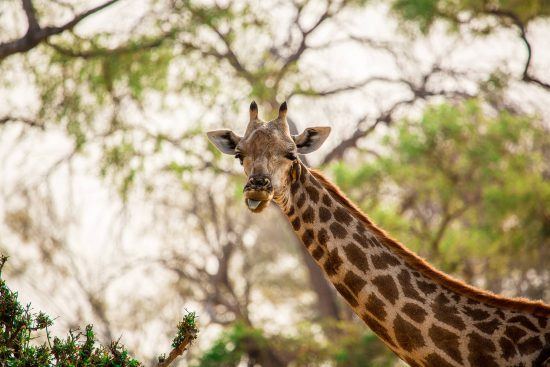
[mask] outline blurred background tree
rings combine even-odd
[[[287,365],[385,366],[397,363],[377,339],[354,317],[332,289],[276,210],[253,217],[242,204],[240,166],[207,145],[204,130],[229,125],[242,132],[246,123],[245,110],[252,98],[261,103],[261,116],[269,118],[280,101],[289,100],[292,131],[312,123],[333,125],[334,131],[327,148],[312,157],[378,224],[443,270],[469,282],[503,294],[549,300],[550,205],[548,112],[550,88],[544,72],[550,65],[547,18],[550,10],[545,1],[374,1],[344,0],[232,1],[148,0],[74,1],[10,0],[0,3],[0,193],[0,250],[12,256],[4,272],[26,297],[59,318],[56,326],[62,330],[92,322],[104,343],[120,336],[133,354],[154,364],[157,344],[168,341],[172,326],[186,306],[198,311],[203,330],[198,345],[181,364],[190,366]]]

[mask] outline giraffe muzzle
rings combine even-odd
[[[260,212],[266,207],[273,197],[273,189],[270,178],[264,175],[257,175],[255,176],[251,176],[248,181],[244,188],[244,192],[245,202],[249,210],[253,212]]]

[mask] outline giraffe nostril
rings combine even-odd
[[[261,177],[250,177],[249,181],[247,185],[249,188],[264,189],[269,188],[270,184],[270,180],[269,178],[264,176],[259,176]]]

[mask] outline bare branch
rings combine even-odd
[[[223,33],[211,22],[207,20],[201,12],[191,6],[188,6],[188,10],[196,17],[198,18],[216,34],[224,44],[226,49],[225,53],[220,53],[214,50],[209,50],[207,54],[211,56],[215,56],[219,59],[228,61],[238,74],[246,79],[251,84],[255,83],[255,79],[252,73],[248,70],[246,68],[240,60],[235,52],[229,39],[230,31]],[[195,49],[203,52],[200,47],[195,46],[191,44],[187,44]]]
[[[366,79],[362,81],[357,83],[334,88],[320,91],[310,90],[296,90],[290,93],[288,99],[295,95],[299,95],[311,97],[324,97],[340,93],[345,92],[356,90],[364,87],[372,83],[377,82],[400,83],[406,82],[404,80],[392,79],[387,77],[379,76],[374,76]]]
[[[35,10],[31,0],[22,0],[22,6],[25,12],[28,22],[28,32],[33,32],[39,29],[40,27],[37,20]]]
[[[10,122],[19,122],[27,125],[33,127],[43,130],[45,129],[44,125],[33,120],[28,118],[11,116],[5,116],[0,118],[0,126],[6,124]]]
[[[29,24],[26,34],[21,38],[6,42],[0,44],[0,61],[14,54],[28,51],[35,47],[42,42],[46,40],[50,37],[72,29],[81,21],[90,16],[119,1],[120,0],[111,0],[107,1],[102,4],[76,15],[72,20],[60,26],[52,26],[40,27],[35,15],[34,9],[30,0],[24,0],[23,5]]]
[[[91,50],[86,50],[80,51],[71,49],[46,41],[47,44],[61,54],[66,56],[78,58],[89,59],[100,57],[104,57],[127,54],[139,51],[153,49],[160,47],[163,43],[172,37],[174,33],[167,33],[169,34],[164,34],[156,38],[131,46],[122,46],[114,48],[102,48]]]
[[[391,124],[394,119],[394,114],[401,106],[410,105],[420,100],[425,100],[430,97],[435,96],[440,96],[466,98],[473,96],[461,90],[453,91],[442,90],[440,89],[432,90],[428,88],[430,80],[434,75],[445,72],[438,64],[434,64],[430,70],[422,76],[418,84],[404,78],[398,79],[392,79],[381,77],[373,77],[373,80],[365,79],[365,86],[370,82],[377,81],[400,83],[408,88],[412,96],[396,102],[391,106],[376,117],[371,125],[366,128],[362,127],[368,119],[368,115],[361,117],[356,123],[356,128],[353,134],[349,138],[345,139],[328,153],[323,160],[321,164],[326,164],[337,159],[341,159],[346,151],[357,146],[359,140],[372,133],[380,123]]]
[[[527,53],[527,58],[525,62],[524,67],[522,74],[522,80],[526,82],[536,84],[545,89],[550,90],[550,83],[545,82],[531,75],[529,70],[531,66],[532,58],[532,47],[528,39],[526,26],[523,22],[518,15],[510,11],[503,10],[497,9],[493,9],[489,10],[486,10],[485,13],[501,18],[508,19],[518,28],[520,37],[525,46]]]
[[[304,30],[300,23],[301,8],[297,8],[297,14],[295,19],[295,23],[301,33],[301,40],[299,46],[292,54],[285,58],[283,66],[280,69],[275,82],[275,90],[277,88],[290,66],[294,64],[308,48],[307,41],[308,37],[325,22],[325,21],[339,12],[345,7],[346,1],[341,2],[336,9],[332,10],[331,7],[334,2],[328,0],[324,11],[315,22],[312,26]]]
[[[359,140],[367,136],[373,132],[380,123],[390,124],[393,120],[393,114],[398,107],[414,103],[417,100],[414,96],[413,98],[402,100],[395,103],[388,109],[380,114],[370,126],[365,129],[360,127],[368,120],[368,114],[359,119],[356,123],[357,128],[351,137],[345,139],[328,153],[323,160],[321,164],[326,164],[334,160],[341,159],[346,151],[351,148],[356,147]]]

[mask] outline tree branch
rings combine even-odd
[[[35,10],[31,0],[22,0],[22,5],[23,9],[25,12],[28,22],[28,32],[33,32],[39,29],[40,27],[37,20]]]
[[[344,140],[330,151],[323,160],[321,164],[326,164],[334,160],[341,159],[348,149],[356,147],[359,140],[373,132],[380,123],[391,124],[394,119],[394,114],[400,106],[415,104],[414,103],[419,100],[425,100],[430,97],[435,96],[441,96],[467,98],[472,96],[466,92],[459,91],[431,90],[428,87],[431,77],[444,71],[438,64],[434,64],[430,70],[422,76],[418,84],[404,78],[397,79],[393,79],[381,77],[373,77],[364,81],[365,86],[370,82],[379,81],[396,83],[400,83],[408,88],[412,96],[396,102],[387,109],[379,114],[368,128],[362,128],[362,125],[369,119],[367,114],[356,121],[356,129],[350,137]],[[341,88],[334,90],[338,92],[346,90]]]
[[[113,48],[101,48],[90,50],[74,50],[46,41],[47,44],[59,53],[63,55],[76,58],[89,59],[100,57],[104,57],[127,54],[143,50],[153,49],[159,47],[174,34],[169,32],[168,34],[164,34],[156,38],[131,46],[121,46]]]
[[[324,97],[340,93],[345,92],[356,90],[364,87],[371,83],[378,82],[399,83],[403,83],[403,80],[392,79],[387,77],[379,76],[374,76],[366,79],[362,81],[357,83],[320,91],[299,89],[294,91],[290,93],[288,99],[295,95],[300,95],[310,97]]]
[[[232,67],[236,70],[238,74],[245,78],[250,84],[254,84],[256,81],[252,73],[248,70],[247,70],[234,51],[231,43],[228,37],[231,32],[223,33],[211,22],[199,11],[191,6],[186,7],[191,13],[194,16],[201,20],[203,24],[212,30],[224,44],[226,49],[225,53],[220,53],[216,51],[210,52],[208,54],[216,57],[219,59],[228,61]],[[200,47],[190,44],[194,48],[201,51]]]
[[[527,53],[527,58],[525,62],[522,74],[522,80],[526,82],[536,84],[545,89],[550,90],[550,83],[545,82],[531,75],[529,70],[531,66],[532,58],[532,47],[527,37],[527,31],[526,26],[516,13],[509,11],[497,9],[491,9],[484,12],[487,14],[493,15],[499,18],[503,18],[508,19],[518,28],[520,37],[525,46]]]
[[[9,116],[5,116],[0,118],[0,126],[8,123],[9,122],[19,122],[27,125],[33,127],[43,130],[45,129],[44,125],[37,122],[31,119],[22,117]]]
[[[190,343],[194,340],[195,336],[186,336],[180,344],[169,353],[168,357],[164,360],[158,363],[157,367],[166,367],[170,365],[175,359],[183,354],[187,349]]]
[[[331,7],[333,2],[328,0],[324,11],[315,22],[312,26],[305,30],[300,24],[300,17],[302,9],[298,6],[297,10],[297,14],[295,19],[295,23],[301,33],[301,40],[297,49],[290,55],[284,59],[284,64],[280,69],[274,84],[274,88],[278,89],[279,84],[283,78],[290,66],[294,64],[308,48],[307,44],[307,40],[309,36],[325,22],[325,21],[339,12],[344,8],[347,2],[342,0],[337,9],[331,11]]]
[[[417,100],[416,97],[404,100],[398,101],[385,111],[381,113],[369,127],[365,129],[359,128],[368,118],[368,114],[359,119],[356,123],[357,128],[350,138],[345,139],[328,153],[325,157],[322,162],[323,165],[327,164],[334,160],[341,159],[347,150],[357,146],[358,141],[372,133],[380,123],[390,124],[393,120],[393,114],[396,109],[402,105],[405,105],[413,103]]]
[[[80,22],[86,18],[94,14],[119,1],[120,0],[111,0],[107,1],[102,4],[76,15],[72,20],[60,26],[52,26],[40,27],[33,8],[31,0],[23,0],[23,5],[29,24],[26,34],[21,38],[6,42],[0,44],[0,62],[11,55],[28,51],[35,47],[42,42],[46,40],[50,37],[72,29]]]

